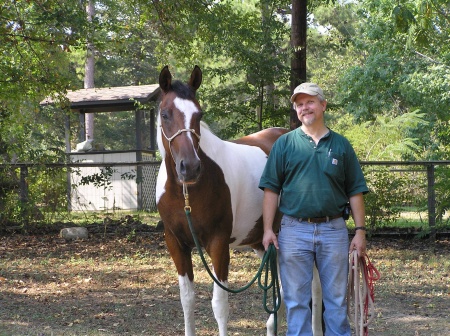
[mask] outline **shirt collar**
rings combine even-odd
[[[310,136],[305,133],[301,128],[302,127],[298,127],[297,129],[299,132],[299,133],[302,137],[306,137],[309,138]],[[332,130],[331,129],[327,127],[328,131],[321,139],[324,139],[330,137],[330,136],[332,132]]]

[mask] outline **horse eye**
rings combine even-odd
[[[168,112],[166,110],[162,110],[164,111],[161,111],[161,118],[165,120],[168,120],[169,119]]]

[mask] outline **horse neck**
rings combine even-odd
[[[214,154],[221,150],[224,144],[224,141],[222,140],[211,131],[209,127],[206,123],[202,121],[200,125],[201,134],[200,147],[205,154],[211,157],[212,157],[216,156]]]

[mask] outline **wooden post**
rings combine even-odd
[[[156,126],[155,115],[156,113],[154,108],[153,107],[150,111],[150,121],[149,125],[150,129],[150,148],[153,152],[153,155],[155,155],[154,151],[156,151]]]
[[[66,155],[66,162],[70,163],[71,162],[71,158],[70,154],[71,152],[70,135],[70,115],[67,111],[66,113],[65,124],[65,133]],[[71,173],[72,169],[68,167],[67,170],[66,174],[67,182],[67,190],[68,208],[68,212],[72,211],[72,205],[71,194],[72,190],[71,181]]]
[[[142,127],[144,123],[144,112],[139,109],[135,111],[135,121],[136,143],[136,161],[141,163],[142,159]],[[138,210],[143,210],[143,193],[142,182],[143,174],[141,165],[137,165],[136,169],[136,173],[137,193],[138,191],[137,200]]]
[[[79,118],[80,123],[79,138],[79,142],[82,142],[86,140],[86,132],[85,127],[86,121],[85,119],[86,115],[84,111],[80,111]]]
[[[27,181],[28,171],[28,167],[24,165],[25,166],[20,166],[20,195],[19,193],[20,202],[22,217],[25,222],[27,222],[29,218],[28,216],[29,212],[28,203],[28,186]]]

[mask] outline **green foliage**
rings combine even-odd
[[[86,20],[81,7],[78,2],[61,2],[56,0],[44,1],[32,1],[19,0],[17,1],[8,1],[2,4],[0,32],[0,41],[3,50],[0,65],[0,73],[2,73],[2,84],[0,88],[0,97],[4,107],[10,105],[17,106],[15,99],[20,100],[20,97],[33,97],[49,94],[52,90],[60,91],[68,84],[68,71],[61,71],[67,64],[67,52],[71,46],[79,43],[85,27]]]
[[[25,161],[39,158],[50,155],[52,151],[60,155],[61,145],[52,139],[62,139],[59,135],[55,137],[58,125],[63,127],[64,123],[49,126],[47,117],[40,113],[38,103],[43,97],[56,92],[63,92],[71,85],[72,77],[68,55],[71,47],[78,44],[83,34],[86,22],[84,13],[78,2],[42,1],[29,1],[19,0],[2,3],[0,22],[0,44],[2,48],[2,53],[0,57],[0,109],[2,116],[0,123],[0,141],[2,148],[0,162],[10,162],[12,158]],[[51,121],[60,121],[57,117]]]
[[[40,215],[40,219],[50,224],[58,214],[66,213],[68,205],[67,188],[67,170],[59,168],[52,168],[36,167],[28,174],[27,181],[29,188],[29,198],[28,203],[39,208]]]
[[[421,184],[419,179],[412,183],[410,174],[402,173],[393,171],[391,167],[385,167],[379,166],[371,167],[365,166],[364,171],[370,192],[364,196],[366,210],[366,214],[368,218],[368,226],[373,230],[386,225],[394,223],[400,216],[401,211],[404,206],[419,205],[423,205],[423,191],[426,190],[426,183]]]
[[[224,138],[231,138],[271,126],[285,126],[289,115],[288,90],[289,68],[286,64],[290,54],[286,48],[286,38],[289,28],[286,24],[286,16],[279,11],[279,3],[266,1],[256,2],[254,7],[236,6],[233,0],[210,13],[221,17],[227,11],[228,20],[222,20],[210,17],[214,24],[208,26],[208,31],[199,30],[200,42],[195,47],[205,51],[205,56],[211,58],[205,62],[205,71],[207,79],[202,89],[202,99],[204,103],[206,112],[205,117],[217,133]],[[231,34],[223,34],[223,32],[234,32]],[[216,38],[221,35],[221,39]]]
[[[8,189],[4,181],[0,181],[2,187],[2,191],[0,195],[0,227],[6,227],[12,224],[21,225],[26,225],[38,222],[43,223],[51,223],[55,216],[62,213],[66,213],[68,200],[67,195],[67,176],[65,170],[58,168],[47,168],[39,166],[29,168],[25,178],[25,182],[28,188],[27,193],[27,199],[20,199],[18,193],[19,184],[18,177],[20,173],[18,170],[8,169],[5,175],[9,175],[9,179],[16,181],[14,183],[10,183]]]
[[[416,130],[420,127],[429,125],[425,120],[424,114],[417,111],[412,112],[403,114],[393,118],[385,116],[377,116],[376,120],[372,122],[366,122],[359,125],[352,125],[347,118],[347,126],[344,128],[343,133],[353,145],[360,159],[367,161],[374,160],[400,161],[409,157],[414,157],[416,153],[421,149],[417,146],[418,139]],[[407,137],[407,133],[412,135],[415,133],[416,138]]]
[[[392,118],[418,110],[424,113],[425,120],[429,123],[404,131],[405,138],[416,138],[420,149],[414,150],[414,159],[437,159],[442,148],[441,143],[449,140],[434,133],[435,125],[448,120],[450,113],[449,87],[450,58],[448,35],[450,28],[448,16],[448,3],[444,1],[405,1],[400,3],[387,0],[367,0],[353,5],[357,14],[354,35],[347,40],[351,42],[351,47],[345,50],[361,51],[357,54],[351,54],[354,64],[350,66],[345,65],[345,71],[338,79],[336,87],[336,103],[353,116],[356,122],[374,121],[382,115]]]

